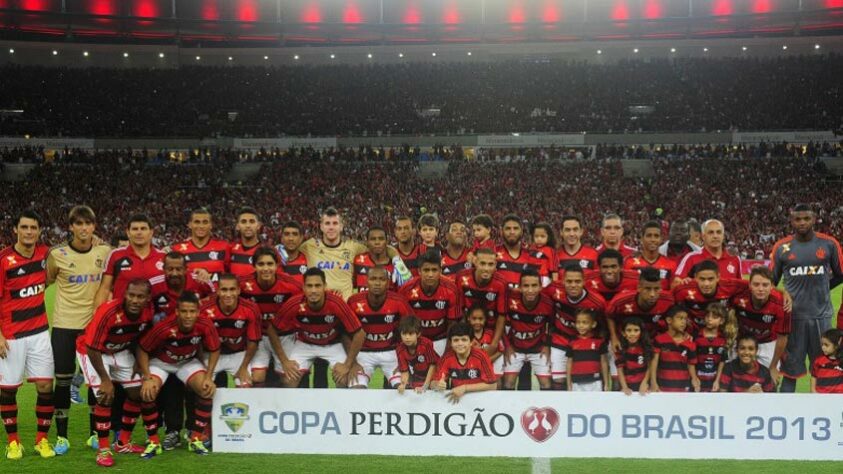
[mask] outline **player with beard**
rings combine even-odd
[[[536,273],[540,276],[542,286],[547,286],[550,281],[550,274],[544,261],[537,258],[524,246],[522,241],[523,233],[522,220],[514,214],[505,215],[502,221],[501,233],[503,238],[503,244],[496,247],[497,265],[498,275],[506,282],[510,288],[517,288],[522,274],[529,271]]]

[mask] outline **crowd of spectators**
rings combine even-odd
[[[234,218],[238,207],[256,206],[267,224],[262,237],[271,244],[281,223],[292,218],[301,222],[310,235],[316,233],[318,210],[334,205],[346,215],[346,235],[361,238],[369,226],[382,225],[391,231],[394,217],[405,214],[415,218],[428,211],[437,214],[444,223],[454,220],[468,221],[474,216],[486,212],[498,221],[505,214],[515,212],[529,223],[548,221],[557,228],[563,214],[580,214],[586,222],[586,243],[597,244],[601,216],[611,211],[623,215],[629,243],[636,244],[643,223],[650,219],[719,218],[726,224],[727,238],[741,252],[752,257],[758,249],[767,254],[775,240],[789,232],[786,209],[798,202],[810,203],[818,211],[818,228],[837,236],[843,235],[843,187],[807,154],[769,158],[756,146],[748,157],[738,153],[728,157],[706,155],[706,147],[674,147],[674,154],[653,156],[653,178],[624,178],[621,161],[610,155],[636,153],[632,148],[603,147],[596,158],[577,160],[558,159],[566,153],[537,149],[519,150],[515,160],[450,160],[446,173],[430,177],[419,172],[419,161],[399,158],[403,149],[382,152],[394,158],[366,160],[372,149],[315,151],[299,150],[280,152],[261,166],[260,172],[241,181],[233,181],[230,173],[239,153],[223,149],[207,159],[198,158],[181,163],[157,162],[158,155],[127,151],[100,152],[97,157],[78,151],[55,161],[38,164],[23,180],[5,184],[6,197],[0,204],[1,245],[11,243],[14,217],[21,209],[34,208],[46,218],[44,240],[54,244],[66,237],[65,215],[72,205],[87,203],[98,212],[100,236],[108,238],[121,230],[128,216],[141,211],[154,219],[157,245],[166,245],[187,237],[186,223],[192,208],[207,207],[214,213],[219,236],[234,239]],[[840,144],[818,146],[840,155]],[[448,153],[461,154],[455,147]]]
[[[233,136],[273,137],[291,135],[461,134],[498,132],[665,131],[812,129],[840,129],[843,119],[840,79],[843,75],[843,57],[832,55],[768,59],[750,58],[688,58],[628,61],[605,64],[564,61],[522,61],[483,63],[427,63],[274,67],[228,67],[184,66],[177,69],[146,69],[54,68],[12,65],[0,67],[0,108],[24,110],[23,114],[0,118],[0,134],[98,137]]]

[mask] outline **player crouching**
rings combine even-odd
[[[212,399],[216,389],[213,378],[220,355],[220,339],[212,320],[200,313],[198,299],[195,294],[186,292],[179,297],[175,315],[167,318],[157,324],[141,339],[137,352],[137,360],[143,381],[141,389],[142,405],[149,442],[141,457],[147,460],[161,453],[162,449],[157,432],[157,409],[155,401],[161,387],[170,375],[174,374],[197,395],[194,426],[190,436],[189,450],[201,455],[209,453],[202,441],[202,435],[209,423],[212,409]],[[199,358],[200,351],[204,351],[208,357],[207,368]]]

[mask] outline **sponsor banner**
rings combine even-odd
[[[837,140],[833,132],[829,131],[796,131],[792,132],[733,132],[732,137],[732,143],[744,143],[755,144],[763,142],[786,142],[791,143],[826,142],[832,142]]]
[[[554,134],[552,135],[482,135],[477,137],[477,147],[491,148],[526,147],[560,145],[585,145],[585,134]]]
[[[753,267],[760,266],[770,267],[770,260],[742,259],[741,262],[741,273],[744,275],[749,275]]]
[[[213,418],[213,444],[215,452],[266,453],[563,457],[843,460],[843,428],[840,396],[812,394],[678,394],[658,393],[645,396],[616,393],[558,392],[491,392],[466,394],[458,405],[449,404],[441,392],[399,394],[392,390],[220,389],[215,396]]]
[[[285,149],[294,148],[308,148],[321,149],[334,147],[338,146],[336,137],[286,137],[284,138],[268,138],[264,139],[258,138],[253,139],[249,138],[235,138],[233,141],[233,147],[239,149],[258,149],[262,148],[266,149],[275,148]]]
[[[0,149],[4,148],[25,147],[43,147],[49,150],[61,150],[65,148],[94,149],[94,140],[86,138],[40,138],[4,137],[0,137]]]

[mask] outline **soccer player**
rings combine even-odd
[[[640,271],[642,268],[651,267],[659,270],[660,276],[662,280],[662,285],[665,290],[670,290],[674,273],[676,269],[676,264],[658,252],[662,242],[660,222],[654,221],[649,221],[644,224],[641,240],[641,251],[624,260],[624,270]]]
[[[421,335],[421,323],[419,319],[411,315],[400,321],[398,328],[400,340],[396,347],[396,356],[401,377],[397,390],[402,395],[406,388],[411,388],[418,393],[422,393],[429,388],[436,372],[436,366],[439,361],[439,356],[434,349],[432,342]]]
[[[634,271],[628,270],[622,270],[623,256],[616,250],[612,249],[608,249],[601,252],[597,257],[598,273],[590,272],[583,274],[586,278],[586,286],[589,290],[600,294],[607,301],[611,301],[619,292],[630,290],[636,290],[640,274]]]
[[[596,247],[598,254],[607,249],[614,249],[621,253],[624,259],[633,255],[639,250],[634,247],[626,245],[623,240],[624,232],[623,221],[618,214],[608,214],[604,216],[601,225],[601,244]]]
[[[281,257],[279,271],[291,276],[303,285],[304,275],[308,267],[308,262],[307,257],[298,250],[302,244],[304,232],[301,224],[295,221],[288,221],[282,225],[281,234],[281,244],[277,245],[276,249]]]
[[[496,274],[496,255],[494,251],[488,248],[479,248],[474,257],[474,268],[465,270],[459,273],[455,279],[456,284],[462,295],[463,307],[463,312],[475,305],[483,306],[487,312],[487,322],[488,328],[494,330],[494,336],[490,346],[496,347],[502,338],[506,324],[505,317],[505,302],[507,290],[507,283]]]
[[[326,360],[332,367],[334,381],[338,387],[344,387],[357,376],[352,371],[357,355],[362,347],[365,336],[360,322],[342,298],[328,291],[325,273],[318,268],[311,268],[305,273],[304,294],[294,296],[283,305],[276,317],[282,322],[293,319],[297,338],[289,354],[279,345],[273,347],[279,359],[285,376],[284,383],[287,387],[296,387],[302,375],[308,372],[314,360],[320,358]],[[348,351],[344,347],[340,338],[344,335],[349,337]]]
[[[785,311],[782,294],[777,290],[773,288],[773,276],[769,267],[757,266],[750,271],[749,287],[732,297],[729,304],[735,310],[740,334],[750,335],[757,339],[758,345],[756,357],[759,363],[769,368],[773,380],[777,385],[781,378],[778,368],[785,351],[791,328],[791,314]]]
[[[437,253],[430,251],[419,257],[419,266],[420,276],[414,278],[401,288],[399,292],[406,298],[414,313],[421,321],[423,336],[433,341],[437,353],[441,356],[447,347],[447,335],[448,327],[463,316],[462,295],[456,285],[449,279],[441,275],[441,259]]]
[[[645,330],[650,334],[657,334],[664,330],[664,318],[668,311],[674,304],[674,299],[670,292],[662,290],[658,271],[651,268],[646,268],[641,270],[637,289],[633,291],[625,291],[619,294],[608,303],[606,316],[613,352],[618,352],[622,349],[620,341],[621,334],[620,330],[624,325],[624,320],[635,317],[640,319],[644,322]]]
[[[671,261],[676,267],[686,255],[701,248],[690,240],[690,229],[688,221],[673,221],[669,227],[668,240],[659,247],[659,253]]]
[[[251,373],[249,368],[262,337],[260,308],[251,300],[241,297],[238,279],[234,274],[223,274],[219,277],[217,295],[200,308],[200,313],[212,320],[220,339],[220,352],[219,359],[212,374],[212,379],[216,379],[218,373],[227,373],[232,376],[236,387],[250,387],[252,383]],[[206,366],[210,366],[207,354],[205,360]]]
[[[581,219],[579,217],[571,215],[562,216],[562,223],[560,233],[562,240],[562,245],[557,251],[556,257],[558,268],[558,279],[562,279],[564,276],[562,272],[571,264],[577,264],[584,270],[593,270],[597,268],[597,263],[598,253],[592,248],[582,244],[582,238],[584,230]]]
[[[756,356],[758,345],[757,341],[750,335],[743,335],[737,339],[737,358],[727,363],[724,368],[720,380],[720,392],[744,392],[751,393],[774,392],[776,388],[775,383],[768,369],[757,361]]]
[[[792,298],[792,329],[787,342],[786,352],[781,369],[784,378],[781,384],[780,392],[795,392],[796,380],[806,374],[805,360],[807,356],[813,362],[821,353],[820,335],[830,328],[833,309],[829,291],[843,279],[843,255],[840,244],[834,237],[814,231],[815,215],[808,205],[801,204],[794,207],[790,214],[790,223],[794,230],[794,235],[783,238],[775,244],[771,253],[771,263],[773,274],[773,286],[777,286],[783,277],[785,290]]]
[[[696,346],[691,336],[685,331],[688,321],[688,312],[680,305],[674,305],[665,314],[666,330],[655,337],[653,341],[653,356],[650,369],[651,377],[651,391],[656,392],[679,392],[700,391],[700,382],[696,374],[696,365],[697,361]]]
[[[254,271],[252,257],[261,244],[259,237],[262,226],[261,219],[256,210],[250,207],[244,207],[238,211],[235,230],[239,236],[239,241],[230,245],[229,252],[229,271],[239,277],[244,278],[252,275]]]
[[[419,273],[419,269],[418,258],[427,251],[427,247],[423,244],[415,244],[415,238],[416,230],[411,219],[405,216],[396,217],[394,232],[397,245],[396,248],[398,254],[410,271],[413,277],[417,277]]]
[[[353,267],[354,277],[353,283],[354,289],[358,292],[366,291],[368,286],[367,282],[369,273],[375,266],[381,266],[387,271],[389,283],[393,283],[393,277],[394,267],[387,253],[387,247],[386,232],[384,228],[379,226],[373,226],[368,229],[366,234],[367,252],[357,255],[354,259]]]
[[[119,438],[112,448],[119,453],[141,453],[145,449],[131,443],[131,435],[138,417],[143,413],[145,426],[149,427],[149,415],[155,411],[155,402],[142,403],[140,395],[141,380],[136,371],[133,349],[143,333],[153,324],[153,310],[149,304],[151,288],[149,281],[139,279],[129,283],[124,294],[98,307],[92,321],[76,343],[76,355],[86,382],[93,392],[96,401],[93,410],[98,446],[96,464],[107,468],[114,464],[113,453],[109,446],[109,432],[111,428],[112,406],[115,401],[115,384],[121,385],[126,392],[126,398],[122,405],[122,425]]]
[[[493,390],[497,389],[496,379],[490,359],[486,352],[473,346],[471,340],[471,328],[466,322],[458,322],[451,327],[448,332],[448,339],[451,349],[441,358],[437,367],[437,374],[431,388],[438,391],[451,390],[446,396],[455,405],[466,393]]]
[[[142,376],[141,397],[145,403],[143,408],[149,442],[141,458],[148,459],[161,454],[162,450],[155,423],[158,417],[157,408],[152,402],[156,399],[163,384],[171,375],[175,375],[197,395],[194,423],[188,447],[192,452],[202,455],[208,454],[208,449],[203,445],[202,437],[205,430],[209,425],[212,407],[212,399],[216,388],[211,374],[215,371],[220,353],[220,339],[211,319],[201,314],[199,301],[193,293],[185,292],[178,299],[176,317],[167,318],[156,325],[141,338],[137,350],[137,365]],[[203,350],[209,360],[206,367],[199,358]]]
[[[698,329],[704,326],[706,309],[710,303],[716,302],[727,304],[732,297],[747,289],[747,284],[745,280],[721,279],[719,266],[712,260],[703,260],[696,265],[692,273],[693,279],[674,288],[673,295],[675,302],[683,305],[688,310],[690,318],[687,331],[693,335],[697,333]]]
[[[18,433],[18,422],[17,392],[26,374],[27,380],[35,384],[37,393],[35,408],[37,423],[35,450],[45,459],[56,455],[47,438],[54,411],[54,396],[53,391],[54,363],[44,300],[44,294],[47,280],[46,263],[48,248],[39,242],[42,220],[36,212],[26,209],[17,218],[15,227],[16,243],[0,252],[0,346],[0,413],[8,438],[6,458],[16,460],[22,458],[23,450]]]
[[[554,282],[542,291],[552,300],[555,310],[553,322],[550,328],[550,358],[552,385],[555,390],[562,390],[566,387],[567,369],[567,362],[566,349],[570,340],[574,339],[579,335],[575,325],[577,313],[581,311],[589,311],[596,316],[598,323],[604,322],[607,302],[600,294],[594,291],[589,291],[585,288],[584,271],[578,263],[572,263],[562,271],[562,280]]]
[[[534,257],[530,251],[526,249],[522,242],[523,230],[521,219],[512,213],[503,217],[501,232],[504,243],[496,248],[497,264],[497,274],[507,282],[509,288],[517,288],[521,274],[528,271],[537,273],[540,277],[542,286],[547,286],[550,282],[550,273],[544,261]]]
[[[529,377],[529,371],[526,375],[520,372],[525,362],[529,362],[542,390],[551,389],[550,370],[550,349],[547,343],[548,337],[548,327],[554,315],[554,307],[551,299],[542,294],[541,279],[536,272],[528,270],[521,274],[518,291],[509,294],[506,305],[507,310],[506,317],[510,328],[505,346],[503,387],[507,390],[514,390],[517,376]]]
[[[303,294],[302,284],[296,279],[285,273],[279,273],[279,256],[272,248],[262,247],[255,252],[253,259],[255,270],[253,277],[241,282],[241,296],[250,300],[258,305],[262,321],[262,337],[252,361],[251,374],[253,387],[263,387],[266,382],[270,359],[274,356],[272,338],[276,338],[288,354],[295,341],[295,327],[293,321],[281,321],[276,315],[285,302],[294,296]],[[275,372],[282,373],[280,360],[274,360]]]
[[[97,307],[109,299],[111,294],[124,294],[129,281],[136,279],[150,279],[163,274],[163,259],[166,253],[152,246],[153,230],[151,220],[146,216],[139,213],[130,217],[127,227],[127,232],[130,241],[128,246],[117,248],[111,251],[106,261],[101,282],[94,299],[94,307]]]
[[[376,368],[380,367],[390,387],[396,387],[401,381],[395,349],[398,339],[398,327],[402,319],[413,314],[404,296],[388,290],[390,283],[389,274],[385,268],[379,265],[372,268],[368,275],[369,279],[368,290],[353,295],[348,301],[348,305],[359,320],[365,333],[365,339],[360,352],[357,357],[357,362],[363,370],[351,384],[357,388],[367,388]]]
[[[449,224],[446,239],[446,244],[442,252],[442,274],[452,278],[458,273],[471,268],[471,264],[468,260],[468,256],[470,250],[467,245],[467,232],[465,224],[458,221],[454,221]]]
[[[196,278],[202,281],[210,281],[216,289],[219,276],[226,272],[230,262],[229,245],[226,241],[214,238],[212,234],[213,228],[213,217],[209,210],[202,208],[192,210],[188,225],[191,235],[189,239],[173,246],[173,250],[180,252],[185,256],[188,271],[195,273]]]
[[[714,261],[718,265],[721,278],[742,279],[740,257],[728,254],[723,244],[725,236],[724,227],[721,221],[714,219],[703,222],[703,239],[704,245],[702,249],[688,254],[684,257],[677,267],[674,287],[689,281],[692,270],[700,261],[709,260]]]
[[[70,409],[72,380],[76,371],[75,353],[76,341],[93,317],[94,309],[94,298],[99,286],[105,260],[112,249],[107,245],[93,243],[96,219],[93,210],[87,206],[73,206],[68,215],[68,224],[72,237],[70,242],[51,248],[47,258],[47,285],[56,283],[55,305],[53,310],[51,340],[55,370],[55,420],[57,435],[55,450],[57,455],[64,455],[70,447],[68,439],[68,417]]]
[[[439,247],[437,240],[438,238],[440,221],[434,214],[424,214],[419,218],[418,225],[418,234],[421,241],[420,245],[424,245],[429,250],[434,249],[438,251]]]

